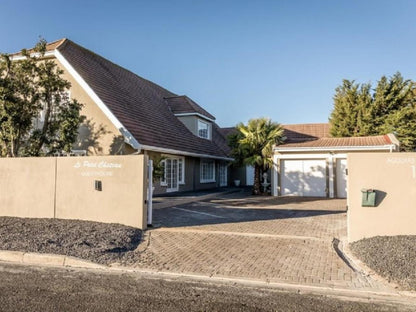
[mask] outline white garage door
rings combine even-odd
[[[346,198],[347,196],[347,160],[345,159],[337,159],[336,166],[336,184],[337,188],[336,192],[338,198]]]
[[[281,194],[284,195],[309,196],[326,197],[326,160],[281,160]]]

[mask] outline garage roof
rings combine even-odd
[[[325,137],[312,140],[308,140],[301,142],[292,142],[294,141],[274,147],[276,151],[286,151],[331,150],[396,150],[400,144],[392,133],[387,135],[357,137],[349,137],[333,138]]]

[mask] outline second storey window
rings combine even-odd
[[[201,120],[198,119],[198,136],[205,139],[210,139],[210,124]]]

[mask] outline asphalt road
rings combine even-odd
[[[367,301],[352,301],[319,295],[304,294],[273,289],[266,289],[237,285],[216,284],[192,280],[185,281],[181,279],[163,279],[146,274],[128,273],[110,273],[97,271],[79,270],[62,268],[34,267],[4,263],[0,263],[0,311],[125,311],[303,311],[307,312],[344,311],[414,311],[416,306],[408,307],[396,304],[383,304]]]

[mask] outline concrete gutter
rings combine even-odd
[[[51,254],[44,254],[27,252],[15,251],[0,250],[0,261],[11,262],[25,264],[41,265],[52,266],[57,267],[55,266],[74,267],[78,268],[101,269],[105,269],[106,266],[98,264],[88,261],[73,257],[63,255]]]
[[[382,303],[394,303],[407,305],[416,307],[416,293],[412,292],[396,291],[389,292],[340,288],[329,286],[319,286],[287,283],[283,281],[279,281],[241,278],[235,277],[201,275],[189,273],[182,273],[135,268],[122,266],[116,263],[109,266],[93,263],[89,261],[63,255],[31,253],[26,252],[14,251],[0,250],[0,261],[5,262],[30,265],[56,267],[54,268],[66,267],[99,271],[106,273],[123,273],[140,274],[144,275],[148,278],[154,278],[185,281],[186,280],[192,280],[200,282],[217,283],[234,286],[238,284],[245,287],[270,288],[286,291],[295,291],[298,293],[324,295],[356,301],[376,301]]]

